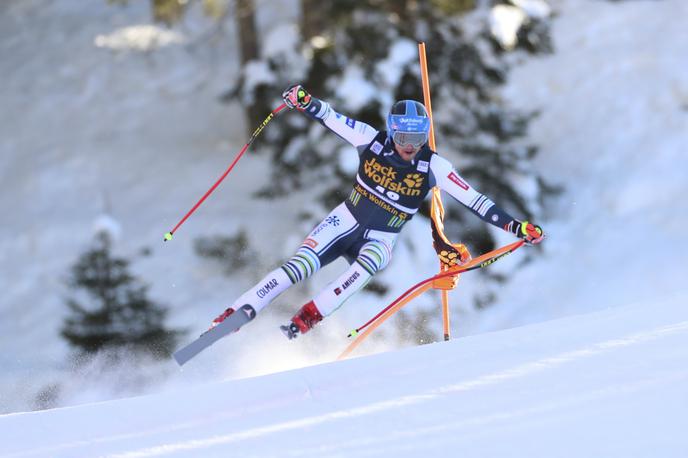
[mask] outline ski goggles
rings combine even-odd
[[[416,148],[420,148],[427,142],[428,138],[427,133],[423,132],[394,132],[392,139],[398,145],[403,147],[404,146],[410,145]]]

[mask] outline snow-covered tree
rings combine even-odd
[[[534,164],[539,148],[528,141],[528,125],[536,113],[519,111],[507,105],[500,96],[501,87],[507,82],[509,69],[526,55],[553,51],[548,22],[552,12],[545,0],[481,0],[449,1],[381,0],[322,2],[311,0],[299,0],[300,19],[258,32],[257,58],[245,59],[233,86],[219,100],[240,102],[249,120],[266,116],[280,101],[280,94],[289,84],[302,83],[314,96],[327,100],[337,111],[384,130],[386,114],[395,100],[409,98],[423,101],[416,43],[425,42],[428,55],[434,122],[439,154],[447,157],[470,183],[517,217],[542,220],[546,198],[557,194],[558,188],[548,183]],[[299,210],[299,220],[315,224],[324,212],[344,200],[358,163],[347,145],[318,124],[296,114],[288,114],[265,130],[253,145],[254,154],[270,154],[270,185],[257,193],[258,198],[276,199],[299,192],[308,193],[309,208]],[[474,254],[494,249],[496,242],[485,224],[448,200],[446,232],[451,240],[466,243]],[[252,2],[230,2],[229,10],[240,27],[243,11],[241,6]],[[494,293],[486,290],[482,298],[475,298],[477,307],[489,303]],[[240,32],[237,49],[244,49]],[[428,245],[413,250],[429,250]],[[382,291],[388,285],[376,284]]]
[[[261,59],[244,68],[234,95],[246,106],[263,103],[262,111],[267,114],[272,108],[265,100],[265,93],[279,94],[289,83],[300,82],[315,96],[329,101],[338,111],[382,129],[387,111],[394,101],[406,98],[423,100],[416,42],[425,41],[428,52],[438,153],[449,157],[471,184],[517,215],[536,218],[541,215],[545,198],[557,192],[533,166],[539,148],[527,143],[527,128],[535,113],[524,113],[506,106],[499,96],[499,88],[506,82],[512,53],[551,51],[545,2],[529,3],[529,9],[508,5],[523,15],[512,30],[514,46],[504,46],[506,32],[497,34],[499,24],[505,29],[496,7],[477,6],[476,2],[352,1],[314,3],[304,0],[300,30],[288,24],[268,32],[263,43]],[[281,122],[270,128],[262,139],[262,149],[271,150],[273,179],[269,188],[260,193],[262,197],[275,198],[305,187],[316,193],[324,210],[343,200],[356,166],[341,153],[347,146],[317,124],[297,116],[285,116]],[[482,223],[464,212],[452,211],[450,206],[447,220],[460,222],[461,226],[449,224],[447,230],[454,240],[464,241],[478,253],[495,247],[489,231],[471,229]]]
[[[168,309],[148,299],[148,287],[129,272],[129,262],[124,259],[113,256],[111,252],[111,238],[107,231],[102,231],[97,234],[94,246],[80,256],[76,263],[72,266],[67,282],[73,294],[65,301],[71,312],[66,318],[60,334],[81,354],[92,354],[100,351],[126,348],[137,352],[142,351],[161,358],[167,357],[174,348],[181,333],[180,331],[167,329],[164,324]]]

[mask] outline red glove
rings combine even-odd
[[[286,105],[291,109],[295,108],[299,110],[303,110],[310,104],[311,100],[311,95],[299,84],[295,84],[286,89],[283,93],[282,97]]]
[[[538,244],[545,238],[544,232],[540,226],[531,223],[527,221],[521,221],[519,229],[518,227],[517,235],[521,238],[525,240],[527,244],[531,245]]]

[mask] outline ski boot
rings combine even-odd
[[[310,301],[301,308],[292,318],[290,323],[286,325],[280,326],[281,330],[290,341],[295,338],[300,334],[308,332],[312,327],[324,318],[313,301]]]
[[[214,319],[213,320],[209,329],[209,330],[213,328],[218,325],[235,312],[235,310],[230,307],[231,308],[227,308],[224,312]]]
[[[233,315],[236,311],[230,307],[212,321],[210,328],[206,332],[206,333],[214,328],[224,321],[229,317]],[[253,320],[256,315],[255,309],[249,304],[245,304],[237,310],[245,313],[246,317],[246,322]],[[240,317],[239,322],[243,321]]]

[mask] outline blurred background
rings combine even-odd
[[[438,271],[427,217],[417,217],[404,228],[390,265],[369,286],[307,336],[289,343],[277,328],[347,265],[339,260],[283,295],[240,333],[215,345],[180,371],[168,353],[201,333],[237,296],[294,253],[307,233],[348,194],[357,166],[356,151],[330,131],[292,111],[272,121],[230,175],[168,243],[162,239],[223,172],[266,115],[280,103],[282,90],[296,81],[343,113],[383,130],[388,107],[398,98],[422,99],[417,42],[426,42],[438,153],[448,158],[468,182],[515,216],[541,223],[549,238],[538,248],[525,248],[486,269],[465,274],[451,296],[453,338],[590,311],[684,294],[687,210],[688,130],[688,4],[682,0],[383,0],[322,2],[317,0],[4,0],[0,5],[0,291],[0,413],[42,409],[187,387],[218,380],[251,376],[331,361],[347,346],[347,335],[412,285]],[[431,292],[416,300],[377,331],[358,354],[393,350],[442,340],[439,294]],[[446,195],[446,233],[452,241],[465,243],[475,256],[514,239],[484,223]]]

